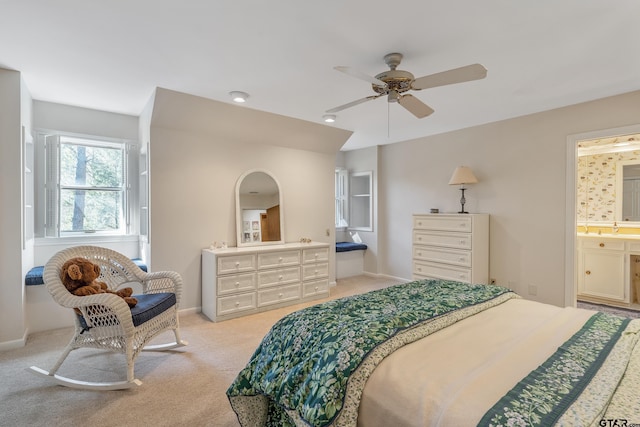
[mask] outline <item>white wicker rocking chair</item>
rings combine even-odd
[[[178,316],[178,309],[182,287],[182,279],[178,273],[169,271],[146,273],[127,257],[113,250],[92,246],[80,246],[63,250],[54,255],[45,265],[43,278],[47,289],[57,303],[65,307],[78,310],[82,313],[75,316],[75,334],[54,366],[49,372],[32,365],[30,371],[53,380],[60,385],[84,389],[114,390],[130,388],[143,383],[134,377],[134,363],[141,350],[166,350],[188,345],[180,338]],[[91,348],[108,350],[125,354],[127,363],[127,380],[116,382],[87,382],[60,376],[55,374],[71,351],[80,348]],[[72,257],[83,257],[100,266],[101,274],[98,280],[105,282],[111,290],[129,286],[135,283],[141,284],[144,293],[135,295],[139,303],[131,310],[124,300],[115,294],[105,293],[86,296],[75,296],[67,290],[61,280],[60,275],[63,264]],[[156,334],[173,329],[175,336],[175,342],[149,346],[145,346]]]

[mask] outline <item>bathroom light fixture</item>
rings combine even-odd
[[[249,96],[250,95],[246,93],[241,91],[232,91],[229,93],[235,103],[242,103],[246,102],[246,101]]]
[[[449,182],[449,185],[460,185],[460,189],[462,193],[462,196],[460,200],[461,204],[461,210],[457,213],[465,214],[469,213],[464,210],[464,206],[466,202],[464,194],[466,189],[464,185],[469,184],[477,183],[478,181],[470,168],[466,166],[458,166],[455,170]]]
[[[336,121],[336,115],[330,114],[326,114],[322,116],[323,120],[328,123],[332,123]]]

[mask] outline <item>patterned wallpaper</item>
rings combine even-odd
[[[600,221],[611,222],[615,221],[616,197],[616,165],[617,161],[640,159],[640,150],[627,152],[599,154],[578,157],[577,174],[577,221],[591,223]]]

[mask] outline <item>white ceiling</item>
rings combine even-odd
[[[373,94],[370,84],[334,70],[334,65],[349,65],[371,76],[387,70],[382,56],[393,51],[405,54],[400,68],[418,77],[474,63],[482,63],[489,71],[486,79],[412,93],[436,110],[432,115],[419,120],[397,104],[388,104],[384,97],[341,111],[334,126],[355,132],[342,149],[353,149],[402,141],[564,106],[640,89],[640,2],[636,0],[544,0],[532,1],[494,0],[393,0],[334,0],[312,1],[288,0],[110,0],[0,0],[0,67],[19,70],[34,99],[135,115],[140,114],[156,86],[230,103],[229,90],[241,90],[251,94],[246,107],[319,123],[325,110]]]

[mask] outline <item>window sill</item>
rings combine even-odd
[[[80,245],[102,243],[125,242],[135,242],[139,241],[140,237],[139,235],[99,235],[91,234],[89,235],[77,236],[37,238],[35,240],[35,246],[50,246],[63,244],[66,245]]]

